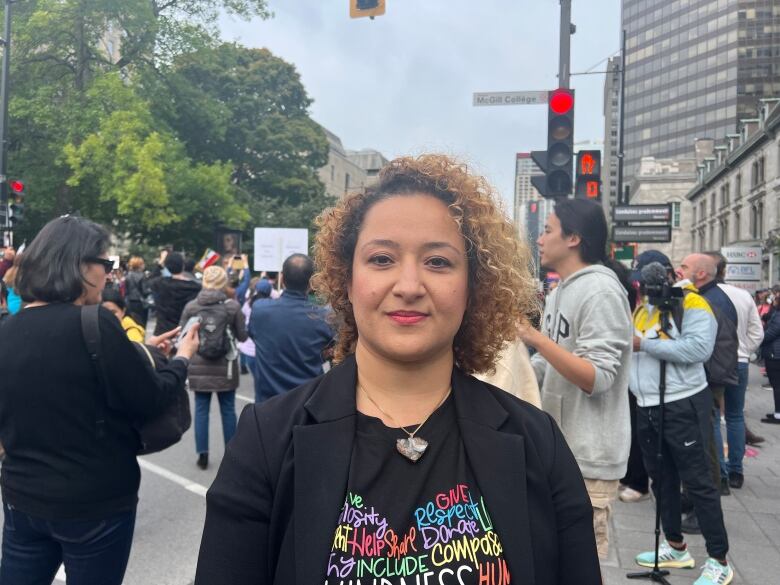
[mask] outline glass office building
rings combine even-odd
[[[626,34],[625,139],[625,174],[628,182],[635,175],[641,157],[672,158],[692,155],[694,139],[706,137],[719,140],[736,131],[738,120],[757,116],[759,97],[780,97],[780,0],[623,0],[622,19]]]

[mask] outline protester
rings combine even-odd
[[[637,403],[636,398],[629,387],[629,407],[631,430],[631,443],[626,474],[620,481],[621,487],[619,494],[620,500],[626,503],[635,503],[648,498],[650,489],[648,472],[645,467],[642,452],[637,433]],[[656,262],[660,263],[666,271],[668,277],[674,277],[674,269],[668,257],[659,251],[650,249],[643,252],[636,258],[631,276],[632,284],[636,290],[640,285],[642,269],[651,263]],[[642,302],[640,298],[634,300],[634,305],[631,309],[633,315],[637,304]],[[628,302],[631,306],[631,296]]]
[[[263,299],[269,299],[272,289],[270,284],[266,279],[256,278],[250,282],[252,294],[242,305],[242,311],[248,331],[251,312],[251,308],[255,301]],[[251,373],[254,382],[256,378],[256,371],[255,344],[253,339],[250,337],[238,345],[241,359],[241,370],[242,374],[246,374]]]
[[[156,320],[154,335],[158,335],[174,328],[179,325],[184,306],[198,295],[201,289],[200,284],[190,279],[183,274],[184,266],[184,259],[182,255],[176,252],[171,252],[164,256],[163,267],[172,275],[168,278],[163,274],[152,279],[150,283],[150,287],[154,295]]]
[[[19,293],[28,305],[4,325],[0,341],[0,352],[15,358],[4,362],[0,385],[0,439],[6,450],[1,477],[4,519],[0,583],[19,585],[52,582],[60,564],[64,565],[69,582],[121,585],[132,543],[140,476],[136,455],[141,445],[134,423],[148,421],[161,414],[185,383],[188,360],[198,347],[197,327],[183,340],[177,357],[157,374],[143,361],[112,314],[100,307],[99,324],[108,388],[100,384],[82,334],[81,314],[83,306],[98,304],[113,263],[106,256],[110,236],[104,228],[82,218],[67,216],[49,222],[24,252],[16,281]]]
[[[617,497],[619,480],[625,475],[630,443],[630,427],[627,390],[631,352],[631,316],[628,300],[628,275],[626,269],[608,260],[605,254],[608,230],[602,207],[590,200],[564,199],[557,202],[546,223],[544,233],[537,241],[541,265],[560,274],[561,284],[547,296],[541,332],[529,326],[521,327],[521,339],[538,352],[531,358],[542,392],[542,408],[557,421],[579,464],[592,503],[594,528],[600,558],[606,558],[608,552],[610,503]]]
[[[125,277],[125,296],[128,314],[139,324],[145,328],[148,321],[149,304],[148,300],[151,293],[148,281],[145,274],[145,264],[143,258],[136,256],[132,256],[128,262],[128,271]]]
[[[721,413],[727,389],[732,389],[732,428],[728,434],[735,441],[729,448],[735,452],[729,456],[741,475],[745,446],[744,416],[742,411],[744,407],[744,389],[740,391],[741,381],[747,382],[747,364],[741,370],[738,361],[739,351],[738,318],[737,310],[728,295],[717,285],[717,261],[705,254],[692,254],[684,258],[678,270],[678,276],[693,284],[701,295],[705,298],[711,307],[717,323],[717,334],[715,348],[710,358],[704,365],[708,383],[714,398],[714,405],[712,411],[713,425],[711,462],[714,468],[715,476],[720,478],[720,490],[723,495],[730,494],[731,483],[727,471],[721,468],[718,452],[722,450],[722,440],[719,446]]]
[[[773,309],[765,331],[764,337],[761,348],[761,354],[764,360],[768,377],[773,391],[774,405],[774,412],[767,413],[761,422],[769,424],[780,424],[780,309],[780,295],[775,295],[773,301]]]
[[[23,255],[18,253],[14,255],[11,267],[7,269],[3,277],[3,281],[6,287],[6,303],[8,311],[12,315],[17,314],[22,308],[23,302],[21,297],[18,293],[16,287],[16,283],[18,271]]]
[[[8,269],[10,269],[13,264],[14,259],[16,255],[15,249],[11,246],[7,246],[0,249],[0,280],[3,279]]]
[[[209,440],[209,411],[212,394],[217,393],[222,423],[223,437],[226,445],[233,436],[236,428],[235,391],[239,384],[239,367],[237,341],[244,341],[248,338],[243,314],[237,302],[227,296],[225,290],[228,283],[226,271],[218,266],[210,266],[203,271],[203,288],[196,299],[186,304],[180,320],[183,328],[189,319],[196,316],[201,318],[201,345],[191,362],[189,377],[189,389],[195,392],[195,414],[194,427],[198,467],[205,470],[208,466]]]
[[[485,180],[443,155],[396,159],[383,169],[374,188],[347,196],[320,217],[316,248],[318,270],[314,289],[332,306],[339,325],[333,370],[285,395],[246,409],[207,499],[207,513],[195,585],[377,582],[392,575],[405,575],[405,582],[478,584],[493,577],[507,583],[532,578],[535,583],[596,585],[601,581],[587,493],[574,459],[551,416],[469,375],[490,369],[503,345],[517,336],[516,321],[535,310],[535,286],[530,273],[528,247],[519,241]],[[468,559],[455,551],[469,549]]]
[[[756,444],[763,442],[764,438],[751,433],[747,427],[744,417],[745,394],[747,390],[750,356],[760,347],[764,334],[763,324],[752,297],[749,292],[741,288],[724,283],[727,262],[725,257],[717,251],[707,253],[717,264],[716,279],[721,290],[727,294],[737,312],[738,358],[738,384],[725,387],[724,404],[724,417],[726,422],[729,451],[728,461],[724,455],[723,442],[719,425],[715,425],[715,441],[719,456],[722,473],[726,473],[731,488],[741,488],[744,482],[742,461],[746,443]]]
[[[646,297],[634,313],[634,335],[630,387],[637,399],[638,435],[657,504],[661,509],[661,520],[665,538],[659,549],[658,564],[660,568],[691,568],[696,565],[681,534],[681,480],[693,504],[709,556],[695,585],[724,585],[733,579],[733,570],[726,560],[728,542],[718,490],[712,476],[707,450],[711,446],[712,428],[711,416],[713,400],[703,364],[711,357],[716,338],[717,324],[711,307],[691,283],[684,283],[685,292],[676,309],[663,323],[656,299]],[[660,361],[666,362],[663,440],[662,457],[657,455],[660,408]],[[654,567],[655,551],[640,553],[635,560],[641,566]],[[668,272],[661,264],[655,264],[662,276]]]
[[[260,402],[288,391],[321,374],[324,359],[322,354],[333,338],[333,332],[327,321],[327,310],[310,302],[308,296],[314,265],[308,255],[294,254],[284,261],[282,276],[284,293],[278,300],[254,302],[250,316],[249,331],[255,345],[255,402]]]
[[[110,311],[120,322],[130,341],[144,343],[145,341],[145,329],[133,319],[133,317],[127,314],[125,302],[119,290],[112,287],[106,287],[102,293],[102,303],[103,307]]]

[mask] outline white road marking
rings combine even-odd
[[[141,467],[153,473],[171,481],[200,496],[205,498],[207,491],[207,487],[192,481],[184,477],[170,471],[162,467],[140,458],[138,458],[138,462]]]
[[[59,569],[55,577],[55,579],[63,582],[64,584],[66,581],[66,575],[64,567],[64,565],[60,565]]]
[[[254,398],[249,398],[236,393],[236,398],[245,401],[249,403],[254,403]]]

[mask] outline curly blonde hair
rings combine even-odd
[[[483,177],[470,173],[466,165],[445,155],[427,154],[416,158],[406,157],[393,160],[380,171],[378,185],[347,196],[321,214],[316,223],[319,228],[315,241],[315,262],[317,270],[311,283],[319,296],[332,307],[338,330],[334,359],[338,362],[355,351],[358,333],[352,307],[347,294],[347,285],[351,278],[355,247],[364,218],[371,207],[378,202],[395,196],[427,194],[445,202],[466,243],[468,266],[469,298],[461,326],[454,339],[453,350],[456,365],[466,373],[490,372],[505,343],[517,337],[516,325],[519,319],[538,313],[539,305],[530,269],[530,253],[527,245],[518,239],[514,228],[499,206],[493,189]]]

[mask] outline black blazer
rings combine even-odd
[[[216,478],[207,495],[207,514],[194,585],[321,585],[325,580],[326,565],[347,487],[349,467],[356,426],[356,362],[352,356],[331,371],[286,394],[244,409],[234,438],[230,442]],[[492,516],[512,577],[527,585],[600,585],[601,578],[592,524],[592,509],[579,468],[562,435],[550,416],[513,396],[454,369],[452,383],[457,420],[472,470]]]

